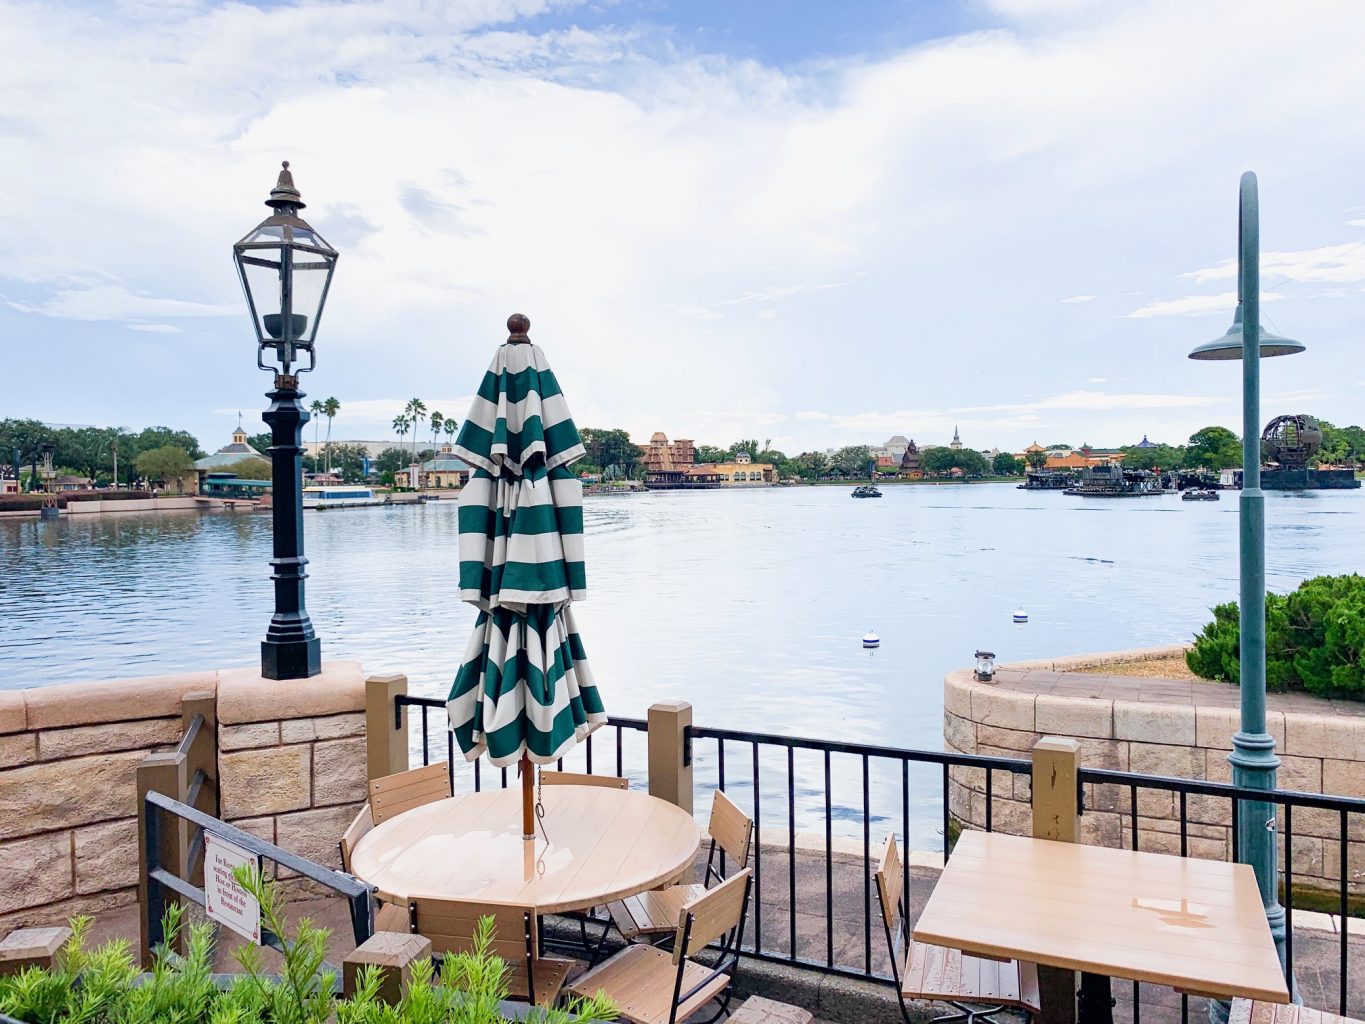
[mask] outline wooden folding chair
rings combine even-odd
[[[578,979],[568,990],[573,995],[588,997],[601,992],[615,1003],[621,1018],[633,1024],[673,1024],[686,1019],[715,998],[723,997],[718,1013],[708,1020],[718,1020],[728,1009],[753,874],[746,868],[683,906],[680,911],[671,952],[646,944],[633,944]],[[693,957],[716,939],[724,939],[713,967],[700,962]]]
[[[710,841],[706,867],[702,883],[681,884],[645,892],[610,904],[608,908],[614,923],[625,939],[632,941],[640,937],[655,938],[671,934],[677,928],[678,914],[684,905],[706,892],[709,887],[724,880],[721,870],[721,854],[732,859],[735,871],[747,867],[753,832],[753,822],[720,790],[714,796],[708,827]]]
[[[1002,961],[973,956],[954,949],[920,943],[910,938],[902,863],[893,833],[889,834],[875,877],[897,996],[903,1018],[913,1024],[905,1000],[916,999],[946,1002],[959,1012],[934,1018],[934,1022],[995,1023],[992,1015],[1010,1007],[1032,1015],[1040,1012],[1036,964],[1012,960]],[[906,946],[902,964],[902,945]]]
[[[372,780],[369,787],[371,812],[373,824],[377,825],[390,818],[419,806],[451,797],[451,787],[448,762],[441,762]]]
[[[343,833],[339,841],[340,862],[343,870],[348,874],[352,873],[351,857],[355,847],[363,837],[373,828],[374,820],[369,803],[366,802],[351,823]]]
[[[575,961],[541,956],[538,950],[538,918],[536,908],[529,905],[421,897],[414,897],[409,901],[410,931],[431,940],[433,954],[473,952],[476,926],[482,917],[494,918],[494,935],[489,952],[506,962],[509,995],[541,1007],[553,1006]]]
[[[597,962],[611,926],[610,918],[604,919],[597,916],[594,909],[584,911],[571,911],[558,915],[579,923],[581,944],[592,965]],[[538,776],[542,785],[549,786],[579,785],[624,790],[629,789],[629,780],[619,776],[601,774],[573,773],[541,769]],[[586,925],[590,921],[602,927],[602,931],[596,943],[589,942]]]
[[[582,785],[624,790],[629,789],[629,780],[623,777],[611,775],[562,772],[542,769],[539,774],[540,783],[545,786],[566,785]]]

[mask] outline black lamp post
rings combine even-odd
[[[232,248],[258,340],[258,368],[274,372],[274,389],[266,394],[272,403],[262,417],[271,429],[273,549],[275,608],[262,648],[262,676],[272,679],[296,679],[314,676],[321,671],[320,645],[305,607],[306,560],[303,545],[301,429],[309,419],[298,385],[298,374],[315,368],[314,341],[338,254],[297,214],[304,206],[286,162],[266,204],[275,211]],[[306,353],[307,365],[298,365]]]

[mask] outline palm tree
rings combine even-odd
[[[318,436],[321,418],[324,413],[324,406],[321,400],[316,399],[309,405],[309,410],[313,416],[315,427],[315,439],[313,455],[315,471],[316,471],[319,453]]]
[[[331,470],[331,449],[330,434],[332,425],[332,421],[339,412],[341,406],[338,400],[334,397],[328,397],[323,404],[323,412],[327,419],[327,466],[329,474]]]
[[[405,412],[394,418],[392,425],[399,438],[401,448],[403,438],[412,426],[412,421]]]
[[[429,418],[429,424],[433,432],[433,448],[437,447],[437,442],[438,436],[441,432],[445,417],[440,411],[432,411]]]
[[[458,421],[453,418],[444,419],[444,431],[447,436],[447,442],[452,445],[459,426]]]
[[[421,422],[426,416],[426,407],[423,401],[414,397],[407,404],[404,411],[409,421],[414,437],[413,462],[417,461],[418,428]]]

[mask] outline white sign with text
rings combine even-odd
[[[260,909],[258,901],[238,884],[233,874],[234,867],[245,864],[256,866],[258,862],[256,856],[223,838],[205,830],[204,835],[204,876],[205,908],[208,916],[255,943],[260,943]]]

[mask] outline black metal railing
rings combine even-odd
[[[896,831],[924,852],[930,843],[947,859],[959,823],[951,813],[953,784],[980,797],[980,814],[965,817],[964,827],[999,828],[1003,800],[1020,807],[1012,785],[1014,777],[1031,778],[1032,760],[843,742],[692,725],[687,733],[697,793],[723,789],[744,808],[746,789],[757,838],[752,854],[754,911],[741,952],[746,956],[839,975],[890,981],[889,963],[874,936],[881,935],[872,885],[874,824],[880,834]],[[1179,855],[1190,856],[1190,799],[1196,796],[1228,801],[1229,859],[1235,860],[1238,807],[1249,800],[1278,806],[1285,851],[1282,861],[1286,931],[1286,973],[1292,973],[1295,876],[1293,843],[1295,811],[1315,810],[1335,814],[1340,865],[1335,908],[1344,922],[1350,914],[1350,816],[1365,813],[1365,800],[1302,792],[1250,790],[1226,783],[1082,768],[1077,783],[1081,814],[1111,813],[1127,820],[1117,840],[1136,850],[1145,834],[1138,796],[1142,789],[1171,792]],[[558,766],[612,774],[645,784],[645,720],[613,717]],[[438,727],[445,733],[453,791],[479,790],[488,783],[486,769],[456,761],[453,743],[441,713]],[[443,700],[398,696],[398,712],[405,706],[421,712],[413,752],[430,764],[429,710],[445,708]],[[1336,1013],[1363,1009],[1349,1005],[1349,937],[1344,926],[1338,929]],[[835,864],[850,858],[837,850],[840,840],[852,840],[858,891],[850,912],[847,870],[837,873]],[[1143,992],[1133,983],[1132,1020],[1140,1024]],[[912,863],[908,855],[903,864],[905,892],[910,892]],[[1190,996],[1180,996],[1181,1019],[1188,1024]],[[1086,808],[1086,791],[1106,796]],[[1126,805],[1118,808],[1114,793],[1127,793]],[[605,764],[600,750],[605,740],[611,754]],[[1004,822],[1006,830],[1020,830],[1018,820]],[[509,785],[506,769],[493,784]]]
[[[163,814],[185,822],[195,830],[186,874],[192,873],[204,849],[204,833],[210,833],[231,843],[257,858],[258,868],[267,860],[329,889],[347,899],[355,944],[360,945],[374,933],[373,888],[353,877],[317,864],[159,792],[152,791],[145,794],[142,840],[146,858],[146,896],[143,909],[143,923],[148,947],[153,949],[164,944],[163,917],[169,894],[174,894],[203,908],[206,902],[204,890],[181,875],[175,863],[165,863],[163,835],[177,830],[174,822],[163,821]],[[283,951],[286,947],[286,938],[261,928],[261,943]],[[325,964],[340,982],[341,972]]]

